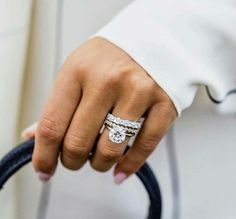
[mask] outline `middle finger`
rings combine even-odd
[[[83,166],[86,161],[89,154],[93,146],[97,136],[102,126],[107,113],[110,109],[112,104],[108,100],[104,101],[104,95],[102,99],[96,95],[84,94],[80,103],[71,122],[64,139],[62,151],[61,156],[61,160],[64,166],[69,169],[76,170]]]

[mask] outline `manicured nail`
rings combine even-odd
[[[37,128],[37,123],[36,123],[32,125],[23,130],[21,134],[21,137],[26,140],[32,139],[34,137],[36,128]]]
[[[114,177],[114,180],[115,184],[119,185],[120,184],[127,178],[127,175],[125,173],[121,172],[117,173]]]
[[[36,172],[38,173],[38,177],[42,182],[46,182],[50,180],[51,176],[51,175],[41,172]]]

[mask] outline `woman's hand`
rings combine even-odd
[[[176,111],[170,99],[165,93],[154,81],[141,66],[140,66],[129,56],[123,51],[111,43],[101,38],[95,38],[88,41],[79,48],[66,60],[57,77],[46,105],[40,118],[37,127],[35,135],[36,144],[33,156],[33,164],[41,179],[48,180],[55,170],[57,165],[58,156],[60,156],[63,165],[67,168],[73,170],[77,170],[81,168],[88,159],[90,153],[93,148],[94,152],[90,160],[91,165],[95,170],[102,171],[107,171],[116,163],[115,172],[115,182],[119,183],[136,171],[141,167],[147,158],[153,151],[176,117]],[[127,154],[123,155],[128,142],[128,138],[122,144],[114,144],[108,137],[109,130],[105,128],[103,132],[99,137],[99,132],[103,124],[104,120],[109,112],[121,118],[132,120],[138,120],[140,117],[145,116],[145,120],[136,138],[132,147]],[[24,135],[30,137],[34,136],[34,127],[26,131]]]

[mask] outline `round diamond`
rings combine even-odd
[[[117,143],[121,143],[125,140],[126,136],[125,131],[123,128],[116,126],[114,126],[109,132],[109,138],[112,142]]]

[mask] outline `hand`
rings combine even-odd
[[[36,143],[33,155],[33,164],[36,171],[40,173],[41,179],[49,179],[55,171],[59,155],[62,163],[67,168],[73,170],[77,170],[83,166],[88,159],[91,150],[95,147],[95,150],[90,160],[91,167],[99,171],[108,171],[115,163],[115,182],[119,183],[136,171],[141,167],[147,158],[153,151],[176,117],[176,111],[170,99],[166,94],[156,83],[141,66],[140,66],[128,55],[124,51],[102,38],[95,38],[86,42],[68,57],[59,72],[46,105],[39,120],[35,136]],[[125,119],[134,120],[138,120],[140,117],[145,116],[145,120],[140,131],[137,136],[131,149],[124,156],[123,154],[128,142],[128,138],[122,144],[116,144],[109,140],[108,135],[109,130],[105,129],[99,137],[99,133],[108,112]],[[34,136],[34,131],[35,127],[26,131],[24,135],[30,138]]]

